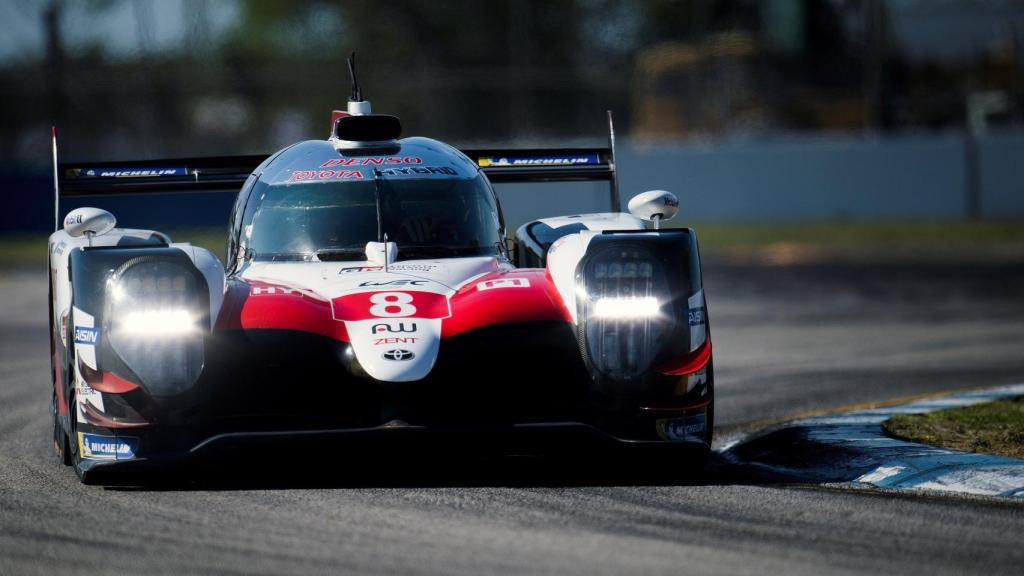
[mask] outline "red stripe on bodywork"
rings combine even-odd
[[[112,372],[106,372],[94,369],[87,365],[79,358],[78,364],[79,372],[87,384],[92,388],[98,391],[113,394],[122,394],[137,389],[140,385],[123,378]]]
[[[446,338],[485,326],[507,323],[537,321],[558,321],[571,322],[571,318],[552,282],[543,269],[490,273],[463,286],[451,299],[452,316],[444,320],[442,327],[442,337]],[[523,286],[523,279],[529,286]]]
[[[701,369],[707,364],[711,357],[711,342],[708,338],[697,350],[690,352],[657,367],[655,371],[668,375],[683,375],[692,373]]]
[[[349,341],[344,323],[333,319],[330,303],[305,291],[283,285],[257,281],[247,283],[236,280],[231,282],[214,329],[218,331],[237,329],[270,329],[293,330],[316,334],[342,341]]]
[[[370,309],[375,305],[387,305],[387,298],[376,303],[370,300],[382,291],[361,292],[338,297],[329,302],[304,291],[284,285],[258,281],[244,282],[236,279],[230,283],[215,327],[216,331],[239,329],[287,329],[322,335],[345,342],[350,342],[343,320],[351,321],[378,318],[389,320],[428,318],[443,318],[442,339],[475,329],[496,324],[536,321],[558,321],[571,322],[571,316],[545,270],[532,269],[491,273],[468,283],[449,298],[441,294],[399,289],[385,291],[409,295],[411,300],[401,302],[414,306],[417,311],[407,316],[374,315]],[[383,309],[386,314],[401,314],[401,309],[396,306]]]
[[[87,422],[92,425],[108,428],[135,428],[149,425],[150,423],[144,420],[129,419],[123,418],[113,418],[99,411],[92,405],[87,402],[82,402],[83,413]]]
[[[111,372],[102,372],[102,377],[100,381],[96,382],[88,382],[90,387],[98,391],[108,393],[121,394],[129,392],[140,387],[135,383],[131,382]]]

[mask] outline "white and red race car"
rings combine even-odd
[[[226,264],[206,249],[172,241],[161,232],[117,228],[110,212],[88,206],[67,213],[49,242],[54,441],[59,455],[87,482],[101,482],[108,474],[176,464],[226,449],[257,448],[259,454],[341,449],[350,440],[464,439],[502,450],[546,449],[556,437],[571,444],[666,449],[706,456],[711,442],[713,407],[711,346],[695,233],[690,229],[657,230],[657,222],[674,216],[679,202],[669,192],[646,192],[629,202],[631,215],[618,212],[613,149],[462,151],[430,138],[401,138],[397,117],[369,114],[369,104],[357,96],[346,112],[335,112],[329,139],[297,143],[270,156],[56,165],[58,200],[67,196],[240,189],[230,221]],[[544,219],[524,224],[510,244],[492,183],[608,179],[615,212]]]

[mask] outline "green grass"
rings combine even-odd
[[[998,221],[924,221],[836,222],[746,223],[697,223],[692,226],[697,230],[702,253],[715,257],[780,264],[845,259],[895,259],[899,258],[1013,260],[1024,259],[1024,220]]]
[[[962,451],[992,454],[1024,459],[1024,397],[923,414],[896,416],[882,424],[885,431],[896,438]]]
[[[873,222],[823,221],[776,223],[691,223],[698,233],[704,256],[738,261],[781,265],[842,259],[866,260],[891,259],[980,260],[1024,260],[1024,220],[1001,221],[895,221]],[[43,264],[46,257],[46,234],[30,236],[0,236],[0,266]],[[174,241],[187,241],[210,249],[221,258],[224,252],[225,228],[210,229],[185,229],[169,231]]]

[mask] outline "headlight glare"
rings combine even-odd
[[[110,344],[113,350],[153,396],[167,396],[180,393],[192,387],[203,369],[208,302],[208,289],[202,276],[187,260],[144,256],[127,262],[114,272],[107,287]]]
[[[656,297],[605,297],[597,300],[594,306],[594,317],[625,319],[632,318],[652,318],[660,315],[660,305]]]
[[[130,312],[125,314],[118,327],[119,331],[130,334],[142,336],[159,336],[186,335],[197,331],[196,319],[189,310],[181,308],[173,308],[169,309],[158,309]]]

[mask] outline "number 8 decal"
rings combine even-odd
[[[413,301],[413,296],[407,293],[399,292],[376,292],[370,298],[370,302],[374,304],[369,310],[371,314],[377,317],[406,317],[415,314],[417,310],[415,306],[410,303]]]

